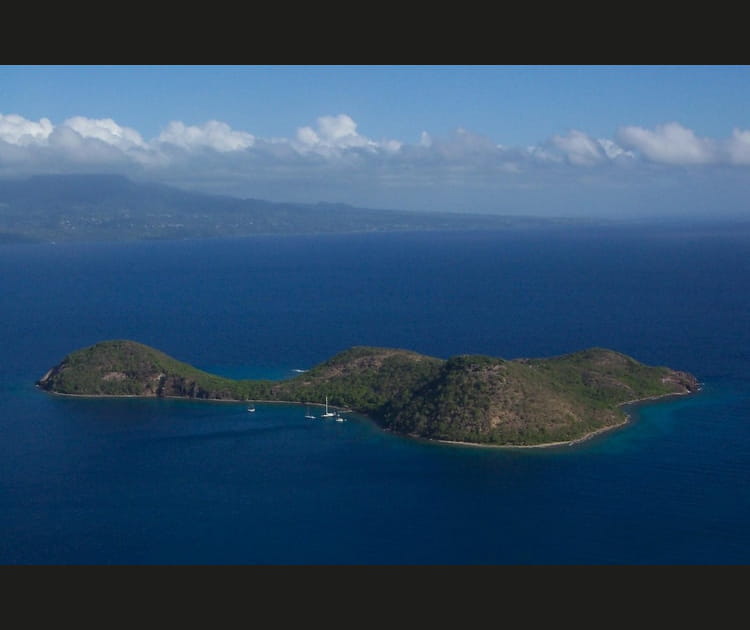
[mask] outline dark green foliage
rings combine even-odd
[[[277,391],[287,396],[287,400],[322,402],[326,395],[333,406],[356,409],[365,413],[376,412],[390,400],[411,390],[419,383],[431,377],[441,360],[405,351],[380,348],[354,347],[339,354],[305,373],[279,385]]]
[[[235,398],[242,390],[240,382],[212,375],[180,362],[157,350],[136,342],[125,340],[113,340],[99,343],[70,354],[40,383],[41,387],[61,393],[93,395],[132,395],[149,396],[176,395],[200,398]]]
[[[209,374],[140,343],[113,339],[72,353],[38,382],[39,387],[56,393],[86,395],[177,397],[220,400],[250,400],[322,404],[327,396],[332,408],[349,409],[368,414],[385,427],[400,433],[445,440],[479,443],[524,445],[571,440],[598,429],[620,423],[624,417],[618,406],[627,401],[696,390],[697,382],[693,376],[663,367],[648,367],[620,353],[596,348],[549,359],[520,359],[511,361],[479,355],[463,355],[444,360],[404,350],[358,346],[342,352],[295,378],[280,381],[260,380],[233,380]]]

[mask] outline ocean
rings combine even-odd
[[[434,232],[277,236],[208,240],[2,245],[0,257],[0,563],[8,565],[269,565],[748,564],[750,555],[750,226],[741,224],[646,223],[573,225],[477,232]],[[351,414],[347,423],[304,419],[305,407],[261,404],[250,414],[242,404],[164,400],[63,398],[37,391],[33,383],[72,350],[115,337],[141,341],[204,370],[235,378],[286,378],[354,345],[398,347],[444,358],[469,352],[507,358],[552,356],[598,345],[626,353],[645,363],[691,371],[704,384],[700,394],[642,405],[629,424],[573,446],[537,449],[498,449],[438,444],[386,433],[367,418]]]

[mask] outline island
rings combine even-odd
[[[173,397],[209,401],[276,402],[317,405],[327,401],[335,409],[355,412],[369,417],[384,429],[407,436],[463,444],[519,447],[570,444],[625,423],[629,418],[622,405],[639,401],[696,392],[700,384],[694,375],[666,367],[645,365],[624,354],[604,348],[591,348],[568,354],[546,358],[504,359],[481,355],[463,355],[442,359],[403,349],[357,346],[343,351],[312,368],[285,380],[234,380],[211,374],[179,361],[154,348],[131,340],[107,340],[70,353],[35,384],[42,390],[56,394],[82,396]]]

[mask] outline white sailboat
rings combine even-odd
[[[315,419],[316,417],[316,416],[311,414],[310,411],[309,407],[307,407],[306,410],[305,418],[308,419]]]
[[[328,398],[326,395],[325,402],[325,413],[320,417],[326,418],[330,417],[334,417],[336,414],[328,409]]]

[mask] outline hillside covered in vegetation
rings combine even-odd
[[[552,358],[507,360],[479,355],[461,355],[446,360],[399,349],[353,346],[298,376],[283,380],[233,380],[207,373],[145,345],[130,340],[109,340],[72,352],[36,382],[41,389],[58,394],[99,396],[179,397],[205,400],[291,402],[318,405],[327,397],[332,406],[369,415],[384,428],[406,435],[441,440],[500,445],[527,445],[571,441],[626,420],[620,405],[631,401],[696,391],[699,383],[693,375],[665,367],[648,366],[613,350],[594,348]]]

